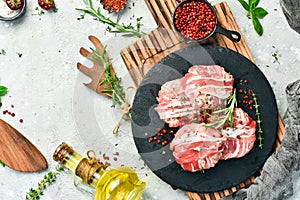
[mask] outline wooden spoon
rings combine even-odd
[[[43,170],[47,168],[47,161],[38,149],[26,138],[19,132],[10,125],[4,121],[0,119],[0,160],[7,166],[15,170],[23,172],[35,172]]]

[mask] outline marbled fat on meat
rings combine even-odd
[[[233,120],[234,118],[233,126],[221,129],[206,128],[201,124],[192,123],[192,124],[185,125],[179,129],[171,143],[170,148],[173,152],[176,161],[184,170],[194,172],[200,169],[208,169],[215,166],[219,160],[224,160],[232,158],[239,158],[245,156],[253,147],[256,137],[255,133],[256,129],[256,122],[246,113],[240,108],[234,108]]]
[[[164,120],[171,127],[177,127],[194,122],[201,123],[205,118],[204,113],[208,110],[213,110],[225,106],[225,99],[232,94],[234,78],[224,70],[224,68],[217,65],[206,66],[202,65],[191,66],[188,72],[184,77],[167,82],[162,86],[157,98],[158,105],[155,109],[159,115],[160,119]]]
[[[224,129],[221,130],[222,135],[226,138],[226,142],[224,143],[224,147],[221,159],[224,160],[232,158],[239,158],[244,156],[253,148],[255,140],[256,140],[256,121],[254,120],[246,113],[240,108],[234,108],[233,116],[234,120],[233,123],[233,127],[228,127]]]
[[[218,130],[211,128],[206,129],[202,124],[193,123],[184,126],[178,130],[175,136],[170,145],[170,149],[172,150],[177,163],[181,165],[184,170],[193,172],[197,171],[201,169],[208,169],[215,166],[216,163],[218,162],[222,155],[222,150],[224,141],[225,141],[221,134]]]

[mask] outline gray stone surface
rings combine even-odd
[[[300,1],[298,0],[280,0],[280,4],[285,15],[289,24],[296,32],[300,33],[300,11],[299,13],[300,5]]]
[[[239,191],[233,195],[233,199],[239,200],[244,199],[250,200],[255,199],[267,199],[271,200],[280,199],[286,199],[291,196],[293,193],[292,172],[300,169],[300,97],[300,80],[295,82],[288,85],[286,90],[288,105],[287,111],[283,119],[285,124],[285,133],[283,139],[282,144],[272,155],[266,162],[263,168],[262,173],[249,188],[243,189]]]
[[[28,1],[27,11],[22,19],[11,22],[0,22],[0,49],[5,49],[7,53],[5,56],[0,56],[0,84],[8,86],[11,97],[2,98],[4,104],[2,108],[12,110],[16,113],[15,118],[1,113],[0,118],[5,120],[15,127],[37,146],[47,159],[49,167],[46,171],[39,173],[22,173],[0,167],[0,199],[7,200],[25,199],[26,192],[32,187],[36,187],[44,174],[54,169],[56,165],[52,158],[52,154],[58,144],[65,141],[82,154],[92,148],[98,153],[102,151],[110,154],[113,167],[123,164],[135,167],[139,172],[140,177],[148,183],[145,193],[145,200],[187,200],[186,192],[179,190],[174,190],[145,167],[139,158],[131,136],[130,125],[122,126],[122,133],[115,137],[111,133],[112,129],[119,118],[118,112],[110,108],[110,101],[86,89],[82,82],[90,82],[89,78],[79,73],[76,67],[77,61],[90,66],[87,62],[78,52],[80,47],[88,48],[92,46],[87,35],[95,35],[108,45],[109,52],[113,59],[115,69],[124,82],[125,87],[132,85],[133,83],[119,54],[120,44],[124,45],[129,43],[128,38],[118,37],[105,31],[106,26],[87,15],[84,20],[77,20],[80,14],[75,8],[83,8],[84,4],[82,0],[55,1],[58,8],[58,13],[48,12],[40,16],[35,9],[38,5],[36,1]],[[250,19],[246,18],[247,13],[236,0],[226,0],[237,22],[257,65],[269,81],[275,93],[280,116],[283,116],[287,106],[285,95],[285,89],[288,83],[299,79],[300,47],[300,35],[290,28],[279,4],[279,0],[270,1],[266,0],[261,0],[259,6],[266,8],[269,13],[261,22],[264,28],[263,36],[258,36],[254,30]],[[46,200],[62,200],[69,199],[83,200],[94,199],[77,190],[73,183],[73,174],[67,170],[59,175],[55,184],[48,187],[41,199]],[[143,16],[142,22],[144,31],[148,32],[157,27],[152,16],[143,0],[131,0],[122,14],[121,23],[134,22],[137,17]],[[106,148],[102,140],[93,140],[97,148],[90,145],[88,140],[94,139],[91,132],[87,129],[83,132],[79,129],[85,126],[89,128],[85,123],[78,123],[75,118],[77,114],[75,110],[76,106],[83,106],[79,114],[88,111],[96,116],[99,127],[106,135],[107,139],[118,146],[113,149]],[[93,102],[93,110],[88,110],[85,104],[76,105],[75,95],[82,92],[83,99],[92,98]],[[293,178],[294,184],[294,200],[300,200],[300,173],[295,173]],[[120,151],[119,161],[112,161],[114,151]],[[278,56],[279,62],[275,62],[273,55],[275,52]],[[131,157],[125,157],[124,151],[132,153]],[[218,3],[225,0],[211,0],[212,4]],[[19,117],[25,119],[22,124],[18,122]],[[20,59],[16,52],[24,53]],[[15,105],[14,109],[10,108],[11,104]],[[94,0],[96,6],[100,2]],[[112,13],[109,17],[116,18]]]

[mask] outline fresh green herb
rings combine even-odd
[[[0,86],[0,96],[2,96],[6,94],[8,89],[8,88],[4,86]]]
[[[259,144],[259,148],[262,149],[263,147],[262,141],[263,139],[262,135],[263,131],[262,132],[261,126],[262,120],[261,122],[260,116],[259,107],[256,95],[253,91],[252,94],[252,95],[254,103],[255,111],[257,118],[256,123],[257,121],[257,128]]]
[[[141,21],[142,17],[136,19],[136,25],[132,27],[131,23],[127,25],[119,23],[120,17],[119,15],[116,21],[111,20],[109,17],[104,16],[99,7],[96,9],[93,7],[92,0],[83,0],[86,6],[86,8],[76,8],[76,10],[84,12],[82,13],[78,19],[78,20],[83,19],[85,14],[88,14],[95,18],[93,19],[102,22],[109,25],[106,30],[109,32],[114,33],[123,33],[122,37],[123,36],[128,37],[139,37],[139,38],[145,35],[145,33],[140,31],[140,27],[142,26]]]
[[[0,54],[1,55],[5,55],[6,53],[7,52],[3,49],[1,49]]]
[[[95,50],[91,48],[91,49],[94,54],[95,55],[91,57],[98,61],[103,65],[104,73],[104,78],[99,81],[100,86],[101,85],[105,83],[106,83],[110,86],[109,87],[102,90],[101,92],[105,93],[107,96],[111,97],[113,102],[112,107],[114,107],[118,104],[121,105],[126,102],[124,90],[122,86],[121,85],[121,78],[118,77],[115,73],[111,73],[110,66],[111,68],[111,62],[110,58],[106,55],[106,48],[105,46],[101,54],[99,53]]]
[[[274,56],[274,60],[273,63],[278,62],[276,63],[280,64],[277,53],[274,52],[272,55],[273,58]]]
[[[228,122],[231,128],[232,126],[233,128],[233,121],[234,121],[233,117],[233,113],[234,109],[237,105],[236,94],[236,90],[235,88],[233,94],[226,99],[227,105],[228,105],[226,108],[219,110],[214,111],[213,114],[218,114],[223,113],[223,115],[216,117],[218,118],[213,117],[209,117],[208,120],[211,122],[208,124],[203,125],[207,128],[213,126],[217,128],[221,127],[222,126]]]
[[[8,89],[8,88],[4,86],[0,86],[0,108],[2,104],[2,101],[1,96],[3,96],[7,93]]]
[[[5,165],[0,159],[0,166],[1,164],[4,168],[5,166]]]
[[[29,192],[27,192],[26,196],[26,200],[36,200],[40,199],[40,196],[43,195],[43,191],[50,185],[56,181],[57,175],[60,174],[58,173],[64,169],[60,166],[59,166],[57,167],[56,167],[55,171],[51,171],[44,175],[43,179],[38,183],[38,185],[37,189],[30,188]]]
[[[130,104],[127,102],[126,95],[122,86],[121,85],[121,78],[120,78],[115,74],[117,73],[111,73],[111,61],[106,52],[106,47],[104,47],[102,53],[100,53],[95,50],[91,48],[90,47],[94,55],[90,57],[102,64],[104,71],[104,78],[100,80],[99,81],[99,85],[107,84],[109,86],[104,89],[100,91],[108,96],[112,98],[112,107],[119,105],[121,110],[123,114],[121,118],[127,121],[131,120],[131,111]],[[113,133],[117,133],[119,128],[120,120],[113,131]]]
[[[260,36],[263,34],[263,28],[259,20],[260,19],[264,18],[268,13],[265,9],[261,7],[257,7],[259,3],[260,0],[248,0],[248,4],[245,0],[238,0],[245,10],[248,11],[247,16],[248,18],[252,18],[252,22],[255,30]]]
[[[36,7],[35,10],[39,12],[37,14],[33,14],[31,15],[36,15],[40,16],[46,13],[41,9],[38,8],[40,7]]]
[[[198,171],[202,173],[206,172],[205,171],[204,168],[199,168]]]
[[[21,58],[23,54],[19,52],[16,52],[16,53],[19,57],[20,58]]]
[[[54,13],[58,12],[58,9],[55,5],[53,8],[53,12],[56,12]]]

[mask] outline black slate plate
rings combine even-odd
[[[135,144],[142,158],[152,171],[160,178],[174,187],[188,191],[201,193],[208,192],[215,192],[230,188],[239,184],[257,172],[270,154],[277,134],[278,118],[277,105],[273,91],[265,76],[253,63],[243,56],[231,50],[221,47],[209,46],[205,47],[199,46],[194,46],[176,51],[164,58],[153,67],[147,74],[141,83],[136,93],[132,110],[132,128]],[[263,135],[263,150],[258,147],[259,142],[256,141],[254,147],[247,155],[242,158],[223,161],[219,161],[214,168],[208,169],[203,172],[186,172],[175,162],[172,153],[169,149],[169,145],[163,147],[153,142],[149,143],[148,138],[156,134],[156,128],[169,128],[159,117],[154,109],[157,104],[156,98],[160,89],[161,85],[167,81],[182,77],[190,67],[197,64],[202,64],[206,65],[217,64],[223,67],[234,76],[235,80],[234,86],[238,89],[251,89],[256,93],[259,105],[261,115]],[[253,110],[241,103],[238,106],[243,108],[253,119],[257,119]],[[173,136],[169,134],[166,139],[171,140]],[[239,94],[237,99],[242,99],[243,94]],[[248,80],[248,84],[240,83],[244,80]]]

